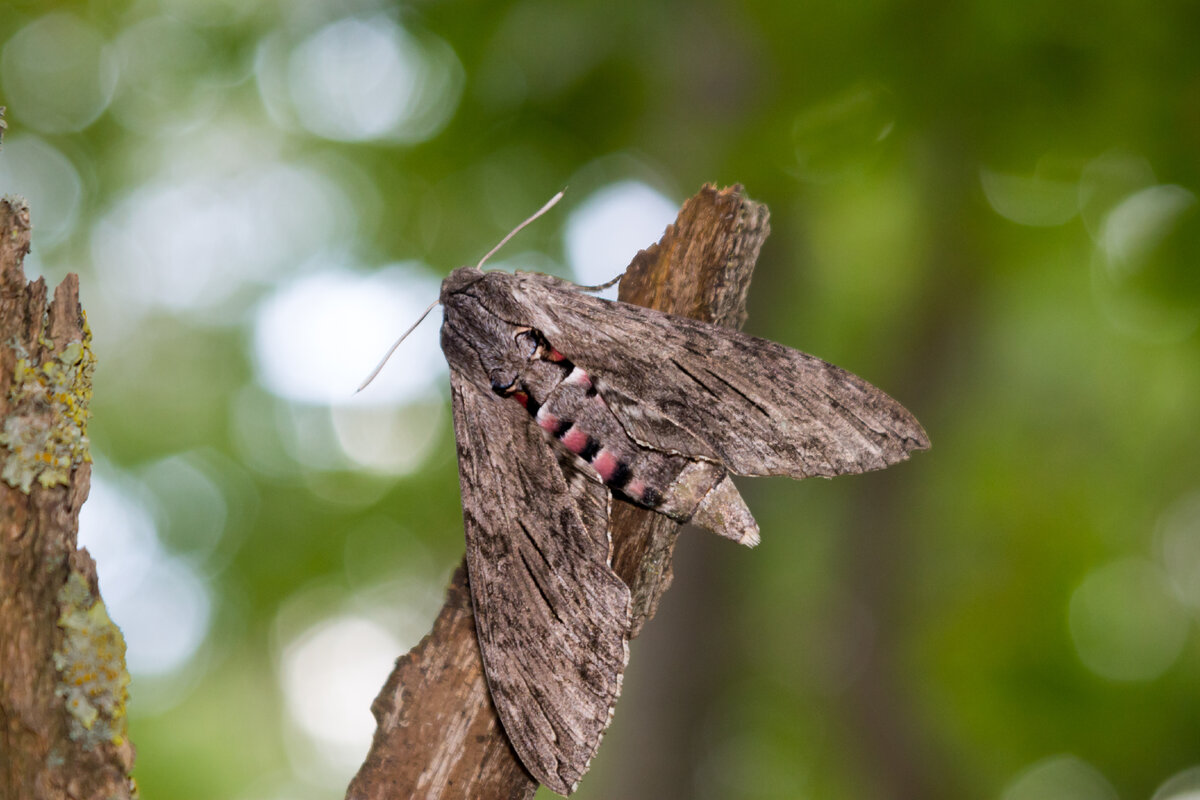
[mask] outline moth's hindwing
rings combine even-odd
[[[608,491],[594,480],[571,491],[553,450],[517,404],[501,400],[456,369],[452,369],[451,380],[467,546],[468,573],[479,642],[491,696],[506,733],[523,764],[537,780],[560,794],[570,793],[583,775],[612,716],[628,654],[630,591],[609,566]]]

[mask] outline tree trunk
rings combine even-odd
[[[0,800],[123,800],[137,795],[130,776],[134,753],[126,733],[125,704],[128,681],[124,641],[99,596],[94,562],[85,550],[75,549],[79,510],[89,491],[90,461],[86,432],[94,361],[86,321],[79,303],[77,275],[68,275],[47,304],[47,288],[42,278],[26,284],[21,263],[30,246],[29,210],[16,201],[0,201],[0,480]]]
[[[429,636],[401,658],[372,706],[378,725],[370,752],[346,794],[352,800],[384,800],[388,798],[471,799],[532,798],[538,787],[508,744],[491,702],[479,653],[464,563],[455,573],[444,605]],[[740,327],[745,321],[745,301],[755,260],[769,231],[766,207],[744,198],[740,186],[722,190],[707,186],[687,202],[660,242],[637,254],[620,283],[620,300],[733,327]],[[679,525],[660,515],[618,501],[612,511],[613,568],[632,590],[634,637],[652,615],[671,580],[671,559]]]

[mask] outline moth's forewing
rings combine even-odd
[[[569,482],[548,443],[518,405],[495,396],[469,344],[456,340],[464,325],[448,307],[442,344],[451,365],[452,397],[466,535],[468,571],[479,642],[491,695],[504,729],[521,761],[537,780],[563,795],[571,791],[585,771],[612,716],[628,654],[630,591],[609,567],[608,492],[601,484]]]
[[[552,331],[555,345],[598,379],[601,394],[634,438],[659,448],[717,460],[739,475],[831,476],[880,469],[907,458],[910,453],[930,446],[923,428],[904,407],[870,383],[814,356],[731,329],[583,294],[556,279],[529,273],[510,274],[495,272],[484,274],[475,287],[483,296],[502,298],[506,313],[537,329]]]

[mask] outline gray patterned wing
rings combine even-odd
[[[479,642],[491,695],[501,722],[518,756],[536,779],[560,794],[572,792],[598,747],[618,696],[626,663],[630,607],[629,590],[611,568],[608,523],[608,489],[575,473],[568,479],[551,446],[517,402],[505,401],[480,387],[481,376],[467,376],[452,368],[451,383],[463,505],[469,578]]]
[[[486,293],[488,301],[503,304],[505,313],[541,330],[552,344],[596,379],[596,386],[632,437],[657,448],[719,459],[734,473],[745,475],[830,476],[879,469],[907,458],[910,452],[930,446],[923,428],[904,407],[865,380],[820,359],[782,345],[719,326],[585,295],[560,280],[530,273],[487,273],[485,280],[506,284]]]

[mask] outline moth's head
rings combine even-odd
[[[442,282],[439,298],[439,302],[444,304],[449,296],[463,291],[483,278],[485,274],[482,270],[476,267],[461,267],[451,272]]]
[[[549,358],[551,353],[557,355],[539,330],[513,321],[514,317],[505,311],[507,296],[487,291],[487,283],[473,291],[468,283],[464,290],[444,292],[442,299],[444,313],[441,337],[443,350],[453,369],[472,376],[477,383],[487,383],[497,395],[508,396],[522,390],[522,379],[530,376],[531,369]],[[511,277],[504,273],[489,273],[498,276]]]

